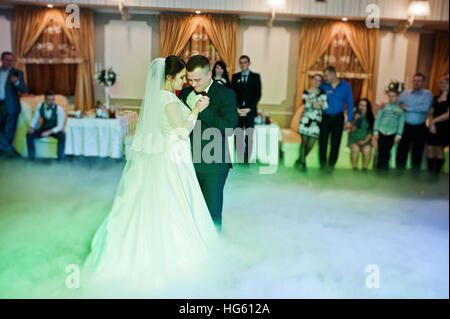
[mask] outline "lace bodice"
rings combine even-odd
[[[191,112],[189,108],[180,101],[176,95],[168,91],[164,90],[162,92],[162,103],[165,110],[164,123],[163,128],[163,132],[166,137],[170,136],[174,129],[181,129],[177,134],[181,138],[187,138],[189,135],[195,124],[196,118],[195,116],[190,116]]]

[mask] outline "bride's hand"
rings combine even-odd
[[[200,112],[201,112],[209,106],[210,98],[206,96],[202,96],[197,102],[195,106],[198,107],[199,111]]]

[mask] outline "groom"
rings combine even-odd
[[[179,99],[192,109],[200,97],[206,95],[211,99],[208,107],[199,113],[197,122],[191,134],[191,146],[196,174],[205,200],[212,218],[218,230],[221,231],[222,223],[223,191],[228,172],[231,166],[228,145],[228,138],[225,134],[226,129],[234,130],[238,123],[236,97],[233,91],[218,83],[213,80],[209,61],[205,56],[197,55],[190,58],[187,64],[187,76],[191,87],[183,89],[179,95]],[[220,144],[220,154],[214,154],[218,147],[213,147],[211,152],[210,147],[219,141],[213,137],[219,134],[221,135]],[[205,153],[214,160],[211,161],[204,157]],[[215,134],[207,134],[212,130]],[[217,155],[221,155],[219,160],[217,160]],[[203,137],[203,131],[207,131]],[[194,132],[202,132],[198,135]]]

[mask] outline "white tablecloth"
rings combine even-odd
[[[79,156],[93,156],[102,157],[121,158],[124,154],[124,138],[128,135],[133,134],[137,123],[138,115],[136,112],[131,112],[127,111],[120,115],[115,119],[82,118],[83,119],[68,118],[65,130],[66,134],[65,154]]]

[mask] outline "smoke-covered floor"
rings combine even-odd
[[[260,175],[257,167],[237,166],[230,172],[225,189],[224,214],[224,238],[245,260],[239,272],[234,271],[225,286],[197,297],[232,298],[449,298],[449,186],[448,175],[442,175],[438,182],[430,182],[425,174],[417,178],[406,176],[377,177],[373,172],[366,173],[338,169],[332,176],[323,176],[313,169],[306,175],[281,166],[274,175]],[[65,298],[78,297],[77,289],[66,289],[66,265],[81,264],[88,252],[90,242],[97,228],[110,209],[124,162],[104,159],[77,158],[71,161],[59,163],[51,161],[0,160],[0,298]]]

